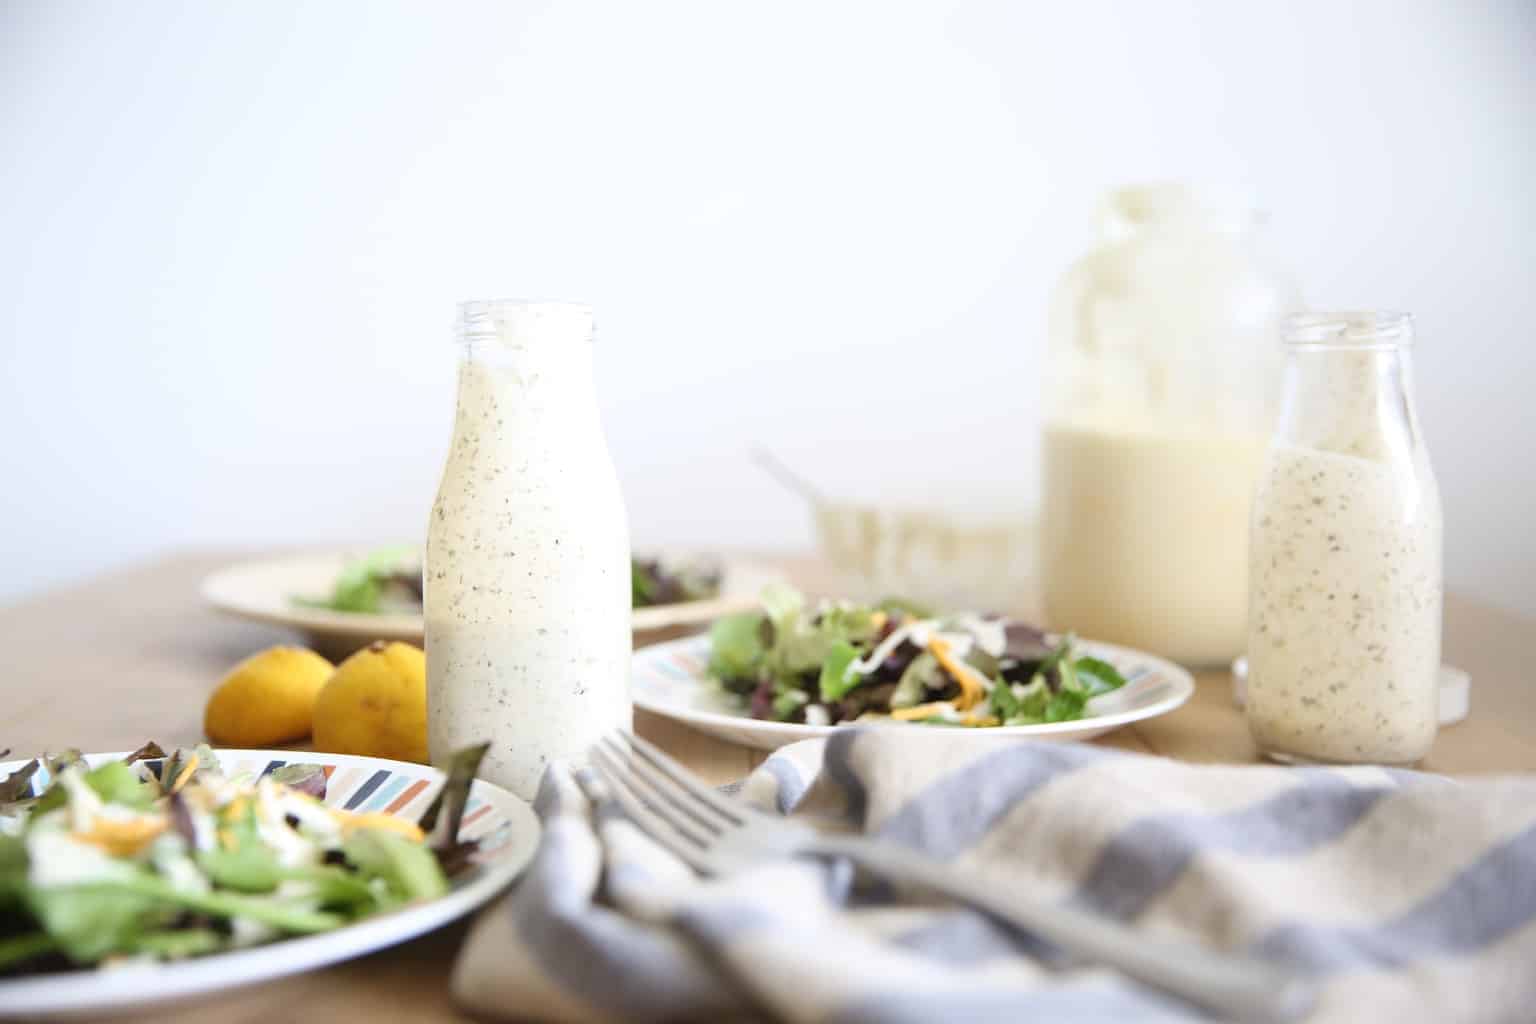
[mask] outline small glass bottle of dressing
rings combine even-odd
[[[1427,755],[1437,730],[1442,598],[1442,527],[1440,497],[1415,409],[1410,373],[1411,319],[1400,313],[1299,314],[1286,322],[1287,364],[1281,421],[1256,490],[1251,527],[1248,722],[1260,751],[1276,760],[1334,763],[1411,764]]]
[[[626,513],[602,429],[592,376],[592,314],[584,305],[547,302],[472,302],[461,304],[458,329],[461,352],[456,419],[449,453],[428,528],[424,578],[424,611],[428,680],[428,742],[434,761],[470,743],[491,741],[481,772],[490,780],[530,799],[549,760],[579,759],[603,734],[631,724],[629,685],[631,577]]]

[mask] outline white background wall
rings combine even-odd
[[[140,3],[0,2],[0,474],[0,598],[178,545],[366,540],[418,534],[447,441],[452,401],[451,305],[459,298],[511,295],[580,298],[598,307],[601,399],[640,542],[788,546],[809,541],[805,510],[747,462],[748,446],[761,441],[833,493],[985,503],[1034,493],[1037,384],[1048,289],[1089,239],[1095,196],[1119,181],[1174,177],[1250,183],[1270,210],[1272,248],[1294,268],[1313,306],[1404,307],[1420,317],[1420,400],[1447,503],[1451,585],[1536,613],[1536,416],[1530,395],[1536,373],[1536,5],[1528,3],[792,3]]]

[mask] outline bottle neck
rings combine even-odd
[[[464,382],[472,377],[498,378],[505,386],[526,389],[569,389],[578,392],[591,390],[593,320],[590,308],[571,302],[495,301],[468,301],[460,304],[456,329],[461,361],[461,394]]]
[[[541,364],[554,365],[588,359],[593,333],[593,317],[590,308],[579,304],[562,302],[494,300],[464,302],[459,305],[456,335],[467,360],[497,365],[537,366]]]
[[[457,421],[459,431],[514,440],[569,432],[581,424],[598,422],[592,366],[592,313],[587,307],[569,303],[496,301],[461,303],[457,331],[460,350]]]
[[[1360,345],[1291,344],[1288,348],[1284,395],[1278,437],[1283,443],[1382,462],[1414,459],[1422,445],[1412,386],[1411,351],[1407,345],[1386,342]]]

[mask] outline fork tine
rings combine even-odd
[[[666,802],[671,808],[684,814],[691,820],[704,828],[711,839],[726,829],[738,827],[739,823],[716,810],[709,804],[696,800],[689,791],[636,755],[635,751],[618,740],[612,735],[604,737],[599,743],[617,761],[626,767],[638,789],[656,799]]]
[[[593,767],[631,821],[646,834],[697,870],[709,873],[714,869],[703,853],[702,841],[678,828],[665,817],[651,809],[621,768],[612,762],[612,755],[594,746],[591,759]]]
[[[621,731],[615,735],[620,742],[625,742],[645,760],[664,773],[696,799],[705,804],[732,823],[738,825],[746,823],[751,810],[732,801],[702,782],[660,749],[637,735]]]

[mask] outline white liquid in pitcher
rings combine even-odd
[[[1248,592],[1248,524],[1253,485],[1264,456],[1265,438],[1162,433],[1131,427],[1122,430],[1052,423],[1044,429],[1044,472],[1051,485],[1046,489],[1042,517],[1043,585],[1048,624],[1054,629],[1141,648],[1189,664],[1227,662],[1244,649]]]

